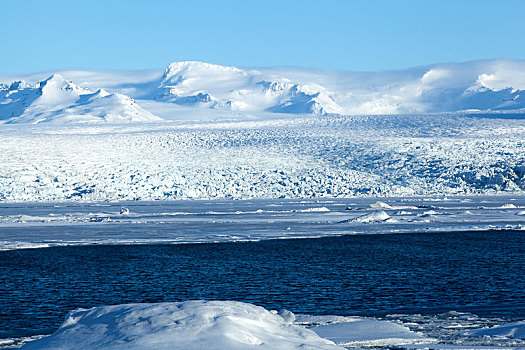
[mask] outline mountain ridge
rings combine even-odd
[[[500,59],[455,63],[443,63],[395,71],[375,72],[343,72],[298,68],[241,68],[196,61],[171,62],[163,71],[64,71],[42,78],[43,74],[30,75],[6,82],[0,85],[0,123],[82,122],[134,122],[189,119],[194,115],[209,115],[209,118],[265,118],[270,115],[283,117],[297,115],[316,115],[320,116],[339,115],[415,114],[442,113],[522,113],[525,108],[525,61]],[[102,88],[104,92],[91,99],[87,96]]]

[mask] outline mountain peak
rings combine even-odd
[[[232,66],[225,66],[203,62],[195,61],[181,61],[170,63],[165,70],[161,81],[161,85],[176,85],[188,79],[200,79],[204,77],[213,81],[229,79],[241,79],[247,76],[248,72]]]
[[[312,83],[303,85],[283,77],[268,76],[256,70],[245,70],[233,67],[193,61],[173,62],[167,68],[160,83],[157,99],[182,105],[207,108],[249,111],[269,111],[281,113],[306,114],[337,114],[343,111],[329,95],[325,94],[326,88],[317,84]]]
[[[215,71],[222,72],[230,71],[231,72],[242,72],[242,70],[236,67],[231,66],[227,66],[210,63],[197,61],[180,61],[176,62],[173,62],[169,64],[165,71],[166,72],[173,72],[193,70]]]
[[[57,86],[65,84],[68,84],[68,81],[65,80],[62,75],[55,73],[56,74],[52,74],[51,76],[44,80],[39,83],[40,87],[48,86],[53,85]]]
[[[41,95],[50,94],[54,94],[62,92],[72,93],[78,95],[83,93],[87,93],[92,92],[79,86],[71,82],[64,79],[62,75],[55,73],[48,78],[38,83],[38,87]]]
[[[24,80],[18,80],[20,81],[15,81],[10,84],[8,88],[8,90],[12,91],[16,91],[24,89],[30,87],[32,87],[32,85]]]

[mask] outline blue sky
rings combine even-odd
[[[360,1],[306,0],[299,1],[249,0],[240,1],[94,0],[86,1],[38,0],[2,1],[0,16],[1,29],[0,42],[0,72],[6,73],[42,71],[70,68],[120,69],[163,68],[171,61],[196,60],[239,66],[299,66],[346,70],[377,70],[394,69],[432,63],[493,58],[525,59],[525,1],[519,0],[492,1],[474,0],[407,1],[367,0]]]

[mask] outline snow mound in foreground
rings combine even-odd
[[[516,338],[525,339],[525,321],[520,321],[497,326],[468,331],[466,333],[473,336],[487,336],[499,338]]]
[[[312,331],[286,322],[284,318],[261,307],[241,302],[227,301],[188,301],[177,303],[133,304],[97,307],[90,309],[78,309],[70,312],[65,322],[54,334],[27,344],[21,349],[41,349],[45,348],[64,349],[238,349],[341,349],[331,341],[322,338]]]
[[[126,122],[143,122],[162,121],[162,119],[143,109],[128,96],[118,93],[110,93],[100,88],[94,92],[65,80],[60,74],[56,74],[34,85],[21,81],[15,82],[8,86],[0,86],[0,123],[29,123],[36,124],[44,122],[49,123],[86,123],[109,122],[115,123]]]
[[[374,346],[389,346],[405,344],[418,344],[435,341],[434,339],[426,338],[404,326],[388,321],[383,321],[372,319],[361,319],[350,322],[335,323],[317,326],[310,328],[315,332],[322,337],[333,341],[338,344],[346,346],[365,346],[369,347]]]

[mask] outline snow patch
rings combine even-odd
[[[518,207],[514,204],[511,203],[507,203],[502,205],[498,208],[505,209],[514,209]]]
[[[390,205],[386,203],[379,201],[376,202],[370,205],[371,208],[384,209],[392,209],[394,208]]]
[[[316,207],[312,208],[305,209],[299,210],[302,212],[328,212],[331,210],[326,207]]]

